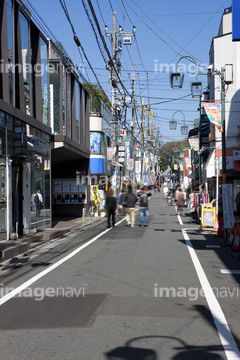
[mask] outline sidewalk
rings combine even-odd
[[[0,262],[8,260],[32,249],[40,245],[57,238],[63,236],[68,233],[75,230],[76,231],[84,228],[88,228],[92,226],[106,221],[106,217],[90,218],[85,218],[85,222],[83,224],[83,218],[77,218],[61,217],[63,218],[54,219],[55,224],[53,228],[47,228],[39,230],[35,234],[31,234],[25,235],[20,238],[16,240],[4,240],[0,241]]]

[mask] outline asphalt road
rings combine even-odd
[[[148,228],[139,228],[139,211],[137,211],[135,228],[127,228],[124,219],[114,228],[108,230],[104,222],[85,232],[75,233],[50,243],[32,253],[30,257],[20,258],[14,268],[6,265],[6,270],[0,279],[0,313],[1,359],[31,359],[130,360],[185,360],[240,359],[240,334],[239,307],[240,290],[238,286],[240,279],[240,263],[208,232],[200,232],[197,224],[191,222],[186,207],[182,217],[176,215],[175,206],[167,206],[162,193],[154,193],[150,201],[150,222]],[[232,269],[237,273],[225,273]]]

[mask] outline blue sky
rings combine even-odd
[[[151,111],[154,115],[154,123],[160,126],[162,143],[183,140],[180,130],[181,121],[183,117],[182,113],[176,113],[174,119],[180,121],[176,131],[170,131],[169,123],[175,111],[183,111],[186,121],[192,121],[199,117],[198,106],[198,100],[192,99],[190,92],[190,82],[196,78],[185,72],[184,88],[176,90],[171,89],[169,79],[169,73],[162,69],[163,64],[175,64],[181,56],[192,56],[199,65],[210,63],[208,58],[212,37],[217,36],[218,31],[223,11],[232,5],[232,0],[202,0],[201,2],[189,0],[178,1],[174,0],[163,1],[149,0],[92,0],[92,4],[102,32],[107,24],[108,30],[112,31],[113,10],[117,14],[117,30],[122,26],[124,32],[131,32],[134,24],[136,28],[136,35],[131,44],[123,46],[121,57],[122,68],[121,75],[122,82],[130,93],[132,87],[131,80],[133,67],[132,63],[136,64],[136,100],[139,107],[142,102],[151,104]],[[71,22],[103,89],[111,100],[108,71],[106,70],[104,60],[99,49],[91,26],[81,0],[65,0]],[[50,29],[57,40],[62,42],[72,60],[81,67],[83,62],[73,38],[72,30],[62,8],[59,0],[29,0],[33,6]],[[93,83],[97,83],[85,60],[84,76]],[[180,62],[187,70],[194,71],[194,66],[186,58]],[[198,80],[203,80],[205,89],[207,87],[207,76],[198,76]],[[105,38],[110,52],[111,52],[110,38]],[[129,110],[128,118],[130,122],[131,114]],[[87,0],[84,0],[90,13]],[[140,121],[140,112],[136,115]],[[185,125],[192,126],[190,122]],[[199,68],[199,72],[205,69]]]

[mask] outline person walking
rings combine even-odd
[[[126,195],[125,190],[123,187],[122,192],[120,199],[120,202],[119,202],[122,207],[122,213],[125,217],[126,213],[126,197],[127,193]]]
[[[151,192],[148,192],[147,194],[147,188],[145,187],[143,187],[142,192],[140,195],[140,226],[143,227],[143,226],[147,227],[149,222],[149,204],[148,197],[152,196]]]
[[[114,195],[114,190],[110,188],[107,199],[106,200],[107,218],[107,227],[110,228],[111,226],[111,222],[112,220],[112,225],[114,228],[115,224],[115,215],[117,208],[117,200],[115,196]]]
[[[137,201],[137,199],[136,195],[132,192],[132,187],[130,184],[128,187],[128,192],[125,199],[126,201],[126,212],[127,222],[126,226],[129,226],[134,227],[135,223],[135,205]]]
[[[169,189],[168,191],[168,188],[166,184],[165,184],[163,189],[163,193],[166,200],[167,198]]]
[[[41,191],[42,190],[38,189],[34,197],[34,201],[36,212],[36,217],[39,217],[40,216],[41,208],[43,204],[43,198],[41,192]]]
[[[181,216],[182,214],[183,206],[185,202],[185,199],[184,194],[181,188],[179,188],[178,191],[178,197],[176,202],[177,208],[177,213],[178,215],[180,211]]]

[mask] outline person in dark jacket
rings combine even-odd
[[[125,198],[126,204],[126,209],[127,225],[125,226],[129,226],[134,227],[135,221],[135,205],[137,201],[137,197],[136,196],[132,191],[132,187],[130,184],[128,187],[128,193],[127,193]]]
[[[126,195],[125,190],[123,187],[122,192],[122,193],[120,197],[120,201],[119,203],[122,207],[122,213],[125,217],[126,213],[126,197],[127,193]]]
[[[145,187],[143,187],[142,191],[140,194],[140,226],[144,227],[143,226],[147,227],[149,222],[149,204],[148,197],[152,195],[151,192],[148,192],[147,194],[147,188]]]
[[[111,219],[112,221],[112,226],[115,226],[115,214],[117,207],[117,200],[115,196],[114,198],[114,190],[110,188],[108,196],[106,200],[107,218],[107,227],[110,228],[111,226]]]

